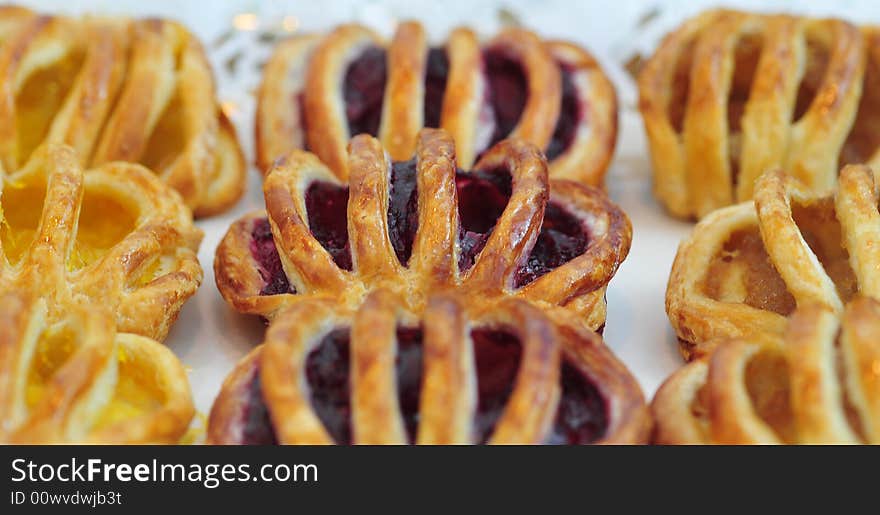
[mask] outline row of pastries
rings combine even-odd
[[[672,216],[700,219],[680,247],[669,277],[665,307],[686,361],[648,403],[635,377],[603,341],[607,287],[630,250],[634,232],[628,216],[604,191],[617,137],[618,100],[611,82],[589,51],[569,42],[545,39],[524,28],[508,28],[487,39],[462,26],[434,44],[418,21],[401,22],[388,40],[367,27],[347,23],[320,34],[296,34],[276,45],[256,94],[255,165],[261,174],[265,208],[234,220],[217,248],[213,265],[216,286],[230,308],[265,320],[265,338],[230,371],[213,404],[203,439],[212,444],[304,444],[877,443],[880,439],[880,218],[874,166],[880,151],[880,105],[873,89],[880,63],[880,39],[873,30],[836,20],[718,10],[698,15],[667,36],[639,73],[638,82],[657,198]],[[204,276],[197,255],[203,234],[197,220],[230,210],[242,196],[248,167],[234,127],[221,109],[203,45],[185,27],[171,20],[45,15],[14,6],[0,10],[0,443],[179,443],[192,441],[195,411],[185,366],[162,342]]]

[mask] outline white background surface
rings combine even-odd
[[[630,216],[634,230],[632,250],[608,289],[608,314],[605,337],[608,344],[636,375],[648,399],[666,376],[682,364],[664,309],[664,293],[668,274],[679,240],[689,232],[691,224],[673,220],[664,213],[651,195],[651,174],[641,122],[635,110],[636,88],[621,66],[637,50],[648,56],[659,37],[687,17],[718,3],[709,1],[520,1],[343,1],[166,1],[54,1],[22,2],[38,10],[80,13],[155,15],[173,17],[187,24],[204,42],[218,75],[219,93],[237,128],[249,162],[253,162],[253,91],[259,81],[258,68],[271,49],[258,41],[256,32],[240,31],[220,45],[217,38],[231,29],[238,13],[255,13],[257,18],[237,17],[238,24],[292,28],[298,31],[322,31],[344,21],[360,21],[390,36],[396,20],[412,17],[423,22],[434,41],[441,41],[452,27],[466,23],[488,37],[511,17],[544,36],[569,39],[583,45],[597,55],[617,87],[621,108],[618,147],[607,178],[609,194]],[[258,172],[250,170],[248,192],[236,208],[224,215],[196,222],[206,233],[198,256],[205,271],[204,284],[185,306],[167,341],[188,368],[198,411],[206,415],[223,379],[236,361],[261,339],[265,327],[257,318],[239,315],[226,305],[215,287],[212,265],[215,248],[231,222],[244,212],[263,207]],[[753,9],[841,16],[860,23],[880,23],[880,1],[741,1],[724,3]],[[640,25],[638,20],[651,11],[659,13],[647,25]],[[238,54],[236,70],[230,74],[225,63]]]

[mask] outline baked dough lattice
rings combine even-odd
[[[880,220],[877,189],[873,173],[864,165],[849,165],[841,172],[838,190],[831,196],[817,198],[806,192],[800,184],[778,171],[765,173],[756,183],[755,200],[718,210],[702,220],[679,248],[669,280],[666,299],[667,312],[681,342],[682,353],[689,358],[705,353],[715,337],[741,337],[756,341],[778,340],[786,325],[786,319],[797,307],[816,304],[837,313],[856,294],[880,299]]]
[[[20,292],[0,293],[0,442],[19,444],[80,443],[111,444],[147,443],[175,443],[185,434],[194,412],[188,381],[184,369],[172,352],[159,343],[141,336],[116,332],[112,316],[99,306],[69,306],[64,313],[53,320],[49,317],[46,301]]]
[[[218,247],[215,259],[215,276],[221,295],[238,310],[271,318],[283,307],[320,296],[355,309],[372,289],[388,288],[407,300],[411,312],[422,313],[428,294],[451,287],[468,294],[474,303],[510,296],[527,300],[552,313],[559,310],[576,312],[591,329],[600,329],[605,319],[605,288],[629,250],[632,232],[628,217],[598,189],[568,181],[548,181],[546,160],[536,147],[518,140],[505,140],[487,151],[470,174],[456,170],[454,141],[442,130],[422,129],[415,159],[392,163],[378,140],[366,135],[356,136],[350,144],[348,187],[313,155],[302,151],[293,151],[267,175],[264,185],[267,213],[251,213],[233,224]]]
[[[117,330],[162,340],[183,304],[195,291],[201,282],[202,272],[196,254],[203,233],[193,225],[190,213],[177,194],[141,165],[121,162],[109,163],[88,171],[83,170],[73,149],[63,145],[49,144],[38,149],[24,168],[4,178],[0,186],[0,291],[24,291],[47,299],[50,320],[82,303],[106,308],[115,314]]]
[[[640,389],[625,367],[613,357],[599,336],[572,318],[554,324],[541,310],[519,299],[504,299],[494,305],[451,294],[432,296],[423,315],[410,313],[400,297],[383,288],[372,292],[354,312],[324,298],[300,302],[278,316],[268,330],[265,342],[243,359],[225,382],[209,417],[208,442],[223,444],[350,444],[405,444],[515,443],[532,444],[638,443],[646,441],[651,425]]]
[[[817,196],[829,194],[836,185],[838,170],[845,164],[871,164],[876,171],[880,159],[880,31],[869,26],[861,30],[845,21],[713,10],[691,19],[666,37],[639,75],[640,104],[651,152],[656,195],[671,213],[684,217],[703,217],[715,209],[752,198],[755,180],[768,169],[783,168]]]
[[[259,94],[256,127],[258,166],[267,173],[275,160],[295,149],[309,149],[344,181],[349,175],[346,146],[350,138],[364,132],[378,138],[394,160],[408,160],[414,153],[420,128],[442,128],[451,134],[458,147],[457,161],[460,168],[469,169],[482,153],[503,138],[520,138],[544,149],[550,161],[550,176],[601,186],[614,148],[617,130],[616,94],[593,55],[571,43],[543,40],[525,29],[507,29],[483,44],[469,28],[454,29],[444,46],[429,47],[423,27],[418,22],[403,22],[389,43],[362,25],[343,25],[325,35],[299,35],[280,43],[266,67]]]
[[[0,7],[0,172],[12,173],[25,165],[36,148],[46,142],[67,144],[76,150],[83,166],[94,167],[114,160],[143,163],[178,191],[197,217],[221,212],[235,203],[243,192],[246,168],[233,126],[218,107],[211,68],[197,39],[182,26],[169,20],[83,17],[78,19],[56,16],[44,16],[16,7]]]
[[[800,306],[791,318],[783,341],[759,344],[747,339],[734,339],[719,344],[711,354],[686,366],[671,376],[658,391],[652,404],[657,426],[656,439],[661,443],[711,443],[734,444],[777,443],[827,444],[832,443],[880,443],[880,303],[874,299],[860,296],[848,304],[840,316],[819,305]]]

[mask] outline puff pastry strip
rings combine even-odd
[[[182,25],[166,20],[140,20],[86,17],[80,19],[24,13],[19,9],[7,8],[0,12],[0,38],[6,39],[0,51],[0,166],[9,174],[26,165],[34,150],[43,143],[63,143],[75,148],[83,166],[97,166],[107,162],[120,160],[144,164],[179,192],[197,217],[219,213],[234,204],[243,193],[245,166],[234,129],[217,104],[212,73],[201,45]]]
[[[254,213],[235,222],[219,245],[215,258],[215,277],[222,296],[239,311],[258,314],[271,319],[283,306],[317,297],[330,298],[343,305],[358,306],[369,291],[384,287],[400,294],[417,313],[431,292],[451,287],[470,294],[475,303],[500,297],[521,297],[551,312],[557,309],[577,312],[588,326],[597,330],[605,323],[604,289],[629,250],[632,228],[624,213],[597,189],[565,181],[548,181],[546,162],[536,147],[517,140],[507,140],[490,149],[478,162],[474,173],[456,173],[454,144],[442,130],[424,129],[421,133],[415,160],[392,164],[378,140],[362,134],[351,141],[349,157],[351,172],[348,188],[312,154],[294,150],[271,171],[263,184],[268,214]]]
[[[783,443],[820,444],[847,443],[880,444],[880,303],[873,298],[859,297],[848,304],[839,316],[819,305],[800,307],[791,318],[783,340],[774,344],[759,344],[747,338],[721,342],[713,352],[673,374],[657,392],[651,408],[657,423],[656,439],[660,443],[711,443],[734,444]]]
[[[325,35],[296,36],[279,44],[265,70],[259,94],[256,127],[258,166],[267,174],[275,160],[295,149],[306,149],[316,154],[343,181],[348,179],[346,148],[349,138],[365,132],[378,138],[394,160],[408,160],[415,150],[418,131],[424,127],[444,128],[458,144],[457,163],[468,170],[489,147],[507,137],[525,139],[548,153],[551,177],[569,179],[598,186],[604,183],[604,173],[615,145],[617,128],[616,99],[613,87],[594,58],[579,46],[564,42],[544,41],[525,29],[508,29],[482,44],[467,27],[454,30],[443,47],[429,47],[422,25],[410,21],[401,23],[390,43],[360,25],[343,25]]]
[[[38,149],[24,168],[4,178],[0,191],[0,290],[25,291],[48,299],[51,317],[62,315],[73,306],[84,302],[101,306],[115,313],[118,330],[163,340],[185,301],[194,294],[201,281],[202,273],[196,254],[203,233],[193,225],[190,214],[178,195],[142,166],[121,162],[109,163],[91,170],[83,170],[75,152],[68,146],[49,144]]]
[[[582,328],[577,321],[553,322],[538,309],[519,299],[506,299],[487,309],[452,293],[430,297],[423,315],[407,311],[402,299],[388,290],[374,290],[354,312],[320,299],[299,303],[278,316],[268,330],[264,344],[242,360],[226,381],[213,407],[209,423],[209,442],[229,444],[327,444],[332,443],[383,444],[550,443],[635,443],[644,441],[651,428],[637,383],[607,349],[598,335]]]
[[[841,171],[839,189],[831,196],[817,198],[804,191],[798,183],[779,171],[767,173],[756,182],[755,200],[716,211],[697,224],[691,236],[681,244],[672,269],[666,295],[667,312],[682,344],[682,352],[689,358],[703,353],[702,345],[718,337],[742,337],[752,339],[777,339],[782,333],[788,316],[799,306],[817,304],[837,313],[856,293],[880,299],[877,271],[880,267],[877,243],[880,239],[880,217],[876,185],[872,171],[865,166],[849,165]]]
[[[20,444],[79,443],[99,444],[176,443],[186,431],[194,412],[190,391],[185,371],[172,352],[157,342],[141,336],[116,332],[112,316],[100,307],[74,305],[53,321],[49,318],[46,300],[18,292],[0,294],[0,442]]]
[[[667,36],[639,75],[640,106],[651,150],[655,194],[673,215],[700,218],[721,207],[752,198],[756,179],[767,170],[780,167],[803,183],[804,187],[816,196],[828,195],[836,186],[838,169],[842,164],[877,163],[880,147],[873,131],[878,119],[876,84],[880,61],[880,40],[874,27],[861,30],[841,20],[756,14],[716,9],[695,17]]]

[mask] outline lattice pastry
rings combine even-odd
[[[647,440],[651,425],[638,384],[597,335],[571,316],[564,322],[553,322],[539,309],[519,299],[503,299],[495,306],[452,294],[431,296],[422,315],[410,313],[402,298],[383,288],[370,294],[362,306],[352,312],[331,301],[317,298],[294,305],[272,321],[264,343],[242,359],[225,382],[209,417],[208,442],[226,444],[401,444],[409,442],[424,444],[503,443],[539,444],[638,443]]]
[[[0,294],[0,442],[17,444],[78,443],[118,444],[141,443],[176,443],[185,434],[194,413],[189,384],[183,367],[171,351],[156,341],[138,335],[117,333],[112,316],[99,306],[71,305],[54,321],[48,314],[46,301],[20,292]]]
[[[195,291],[201,282],[202,272],[196,254],[203,233],[193,225],[190,213],[177,194],[143,166],[116,161],[84,172],[74,151],[68,146],[49,144],[38,149],[25,167],[3,179],[0,188],[0,290],[28,291],[47,299],[52,318],[82,303],[105,307],[115,314],[118,330],[162,340],[183,304]]]
[[[280,43],[266,67],[259,94],[256,127],[258,166],[267,173],[275,160],[295,149],[309,149],[344,181],[349,175],[346,146],[350,138],[363,132],[377,137],[394,160],[408,160],[415,151],[418,133],[423,127],[442,128],[451,134],[458,147],[458,166],[469,170],[482,153],[504,138],[522,138],[545,151],[550,162],[550,176],[600,186],[613,151],[617,132],[616,96],[613,87],[594,58],[586,50],[569,43],[543,40],[525,29],[507,29],[483,44],[469,28],[454,29],[444,46],[431,47],[419,22],[402,22],[389,44],[366,27],[345,24],[325,35],[299,35]]]
[[[778,443],[826,444],[835,443],[880,443],[880,303],[875,299],[860,297],[848,304],[840,317],[819,305],[800,307],[792,316],[783,340],[777,343],[757,344],[748,339],[735,339],[723,342],[708,356],[689,364],[671,376],[659,390],[652,404],[657,426],[656,439],[661,443],[712,443],[735,444]]]
[[[714,209],[752,198],[755,181],[764,171],[780,167],[803,183],[806,189],[819,196],[831,193],[836,183],[838,170],[846,163],[880,165],[880,34],[874,27],[861,30],[843,21],[715,10],[691,19],[665,38],[639,75],[640,107],[649,141],[655,178],[655,194],[673,215],[702,218]]]
[[[880,222],[876,182],[870,169],[862,165],[848,165],[840,174],[839,190],[831,196],[816,198],[805,192],[799,184],[778,171],[765,174],[756,183],[755,200],[715,211],[697,224],[691,236],[680,245],[670,276],[666,298],[667,312],[680,340],[683,354],[689,358],[704,353],[706,344],[716,337],[739,337],[762,341],[778,339],[785,327],[787,317],[799,306],[817,304],[837,313],[856,293],[880,299]]]
[[[469,295],[473,303],[509,296],[528,300],[549,311],[563,310],[576,312],[591,329],[599,329],[605,321],[605,288],[628,252],[632,234],[628,217],[597,188],[566,181],[548,181],[546,160],[536,147],[518,140],[504,140],[485,153],[472,172],[457,171],[453,140],[442,130],[424,129],[420,135],[416,156],[412,160],[391,162],[378,140],[363,134],[350,143],[348,185],[340,181],[314,154],[294,150],[267,175],[264,185],[267,213],[252,213],[235,222],[219,245],[214,263],[216,282],[224,298],[238,310],[271,318],[284,306],[322,296],[353,308],[359,305],[368,292],[383,286],[405,297],[413,312],[422,312],[427,295],[439,289],[454,288]]]
[[[80,19],[38,15],[20,8],[0,6],[0,172],[12,173],[25,165],[37,147],[46,142],[67,144],[76,149],[83,166],[92,167],[117,160],[141,163],[152,170],[180,193],[196,216],[210,215],[228,209],[242,195],[245,179],[245,164],[233,127],[218,106],[211,69],[200,43],[184,27],[171,21],[155,19],[136,20],[87,17]]]

